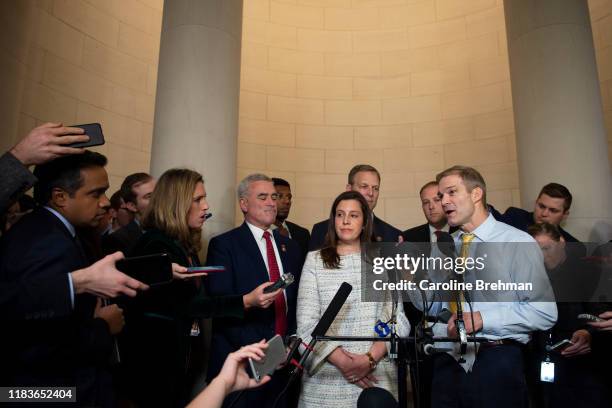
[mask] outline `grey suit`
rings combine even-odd
[[[0,156],[0,174],[2,174],[2,180],[0,183],[0,214],[3,214],[8,208],[15,201],[35,184],[37,180],[35,176],[16,158],[10,152],[6,152],[4,155]]]

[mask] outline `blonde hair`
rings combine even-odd
[[[195,229],[190,228],[188,224],[188,216],[193,200],[193,194],[197,184],[204,181],[200,173],[187,169],[170,169],[162,174],[157,183],[142,221],[143,229],[156,228],[181,243],[189,253],[197,253],[201,247],[201,228]]]

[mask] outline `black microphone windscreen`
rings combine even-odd
[[[436,232],[438,247],[443,254],[450,257],[456,257],[455,247],[455,243],[453,238],[448,232],[442,231]]]
[[[360,395],[357,401],[357,408],[398,408],[398,403],[390,392],[382,388],[376,387],[371,387],[363,390]]]
[[[323,314],[319,322],[312,332],[312,337],[320,336],[324,336],[336,317],[352,290],[352,286],[346,282],[343,282],[331,301],[329,305]]]

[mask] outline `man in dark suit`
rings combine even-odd
[[[575,258],[579,258],[586,255],[586,246],[573,236],[561,227],[561,223],[565,221],[569,215],[572,202],[572,196],[569,190],[563,185],[556,183],[549,183],[542,188],[535,202],[534,211],[530,212],[520,208],[513,207],[509,207],[504,214],[499,213],[493,206],[489,206],[489,209],[494,218],[523,231],[527,232],[529,227],[535,224],[548,223],[557,227],[565,242],[571,243],[565,247],[568,255]]]
[[[360,164],[353,167],[349,173],[346,187],[346,191],[355,191],[359,192],[363,195],[367,202],[372,214],[376,206],[379,195],[380,181],[380,174],[373,166],[365,164]],[[374,215],[373,216],[373,235],[372,240],[375,242],[397,242],[402,232]],[[323,245],[329,226],[329,219],[317,223],[313,226],[309,248],[310,251],[320,249]]]
[[[276,218],[276,202],[277,194],[271,179],[262,174],[254,174],[245,178],[238,187],[239,204],[246,220],[241,226],[211,239],[208,249],[207,265],[222,265],[227,269],[223,272],[211,273],[207,279],[209,293],[214,296],[246,294],[268,281],[276,281],[283,273],[292,273],[296,281],[284,290],[280,290],[262,302],[249,305],[245,300],[246,309],[244,319],[218,319],[213,322],[213,329],[208,378],[212,379],[220,370],[227,355],[243,346],[265,339],[269,339],[276,334],[285,335],[295,333],[296,327],[295,313],[299,280],[302,264],[301,250],[296,242],[275,232],[271,235],[270,228]],[[242,395],[237,407],[265,407],[270,406],[286,384],[287,378],[282,372],[277,372],[269,383],[256,390],[250,391]],[[230,395],[226,400],[226,404],[231,403],[236,396]]]
[[[491,206],[489,208],[496,219],[523,231],[527,232],[528,227],[534,224],[546,222],[557,227],[566,242],[580,242],[561,227],[561,223],[565,221],[569,215],[572,202],[572,196],[569,190],[563,185],[556,183],[549,183],[542,188],[535,202],[534,212],[529,212],[523,209],[514,207],[509,207],[504,214],[499,213],[496,209]]]
[[[272,178],[278,196],[277,201],[277,213],[275,222],[271,227],[275,229],[278,228],[280,234],[296,241],[302,249],[304,257],[305,258],[308,251],[310,236],[310,232],[306,229],[294,223],[287,221],[290,211],[292,203],[292,194],[289,182],[283,179],[277,178]]]
[[[145,289],[145,285],[119,272],[115,267],[115,261],[122,258],[121,254],[114,254],[86,268],[75,270],[65,270],[63,275],[39,275],[31,279],[24,278],[8,282],[0,281],[0,319],[23,320],[38,316],[42,319],[69,316],[73,311],[69,299],[75,294],[90,293],[106,297],[114,297],[120,294],[136,296],[136,289]],[[0,214],[11,202],[16,200],[39,180],[27,169],[31,165],[40,165],[59,157],[83,153],[85,149],[65,147],[66,144],[88,141],[88,136],[83,134],[83,129],[79,128],[65,127],[58,123],[46,123],[31,130],[17,145],[0,157],[0,174],[4,175],[0,181]]]
[[[0,383],[15,386],[77,386],[77,404],[81,406],[114,406],[111,379],[107,367],[112,351],[111,335],[119,332],[123,326],[123,312],[115,305],[103,307],[96,303],[96,298],[88,294],[69,296],[62,290],[57,293],[57,304],[70,302],[60,306],[60,310],[73,309],[72,314],[55,317],[53,307],[15,322],[2,336],[3,345],[0,349],[3,366]],[[42,207],[22,218],[0,242],[0,279],[1,283],[46,281],[54,275],[58,280],[66,279],[72,289],[74,275],[67,272],[86,268],[92,262],[76,234],[76,229],[97,226],[108,201],[104,193],[108,187],[108,178],[105,170],[106,158],[98,153],[86,152],[80,155],[63,157],[37,167],[33,174],[39,179],[34,191],[34,198]],[[34,289],[23,302],[38,304]],[[49,292],[56,287],[48,287]]]
[[[156,184],[156,180],[150,175],[146,173],[135,173],[126,177],[122,184],[120,189],[122,198],[128,211],[133,214],[133,220],[113,233],[106,236],[102,239],[102,246],[105,254],[121,251],[127,255],[143,233],[140,223],[140,220],[148,206],[150,198]]]
[[[442,208],[441,201],[438,195],[438,184],[434,181],[430,181],[421,188],[419,194],[422,205],[422,209],[427,222],[421,225],[407,230],[402,233],[403,240],[407,242],[437,242],[437,237],[436,232],[441,231],[451,233],[455,231],[457,227],[450,227],[447,222],[445,213]]]

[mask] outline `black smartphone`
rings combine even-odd
[[[84,130],[86,135],[88,135],[90,139],[86,142],[80,142],[67,145],[65,146],[68,147],[80,148],[104,145],[105,141],[102,131],[101,125],[98,123],[92,123],[90,124],[73,125],[70,127],[75,127],[80,128]]]
[[[126,258],[116,262],[116,268],[122,272],[150,286],[154,286],[164,284],[171,282],[173,278],[172,271],[172,264],[167,253],[163,253],[157,254]]]

